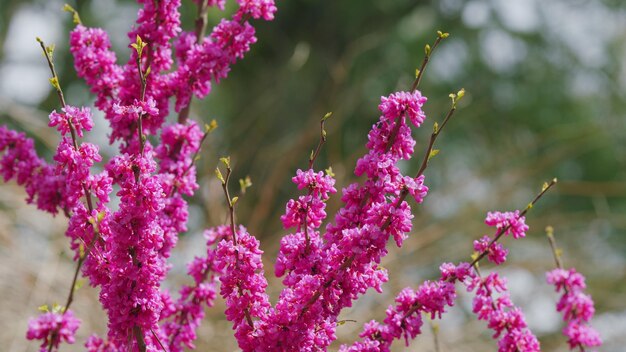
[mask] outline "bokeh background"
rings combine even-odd
[[[186,281],[184,264],[203,250],[202,228],[223,223],[226,215],[221,190],[212,173],[219,156],[232,155],[236,178],[250,176],[254,185],[239,202],[237,218],[261,240],[272,297],[276,297],[281,285],[273,276],[273,262],[283,231],[279,218],[287,199],[299,194],[290,179],[297,168],[304,168],[319,135],[318,120],[328,111],[335,112],[328,124],[328,140],[317,163],[318,168],[333,167],[340,187],[356,179],[352,172],[356,159],[365,152],[366,134],[378,115],[379,96],[408,88],[423,57],[424,44],[433,42],[437,29],[452,33],[435,52],[420,88],[429,99],[425,107],[429,122],[416,133],[416,154],[421,158],[433,121],[440,121],[449,108],[448,94],[464,87],[468,92],[458,112],[438,141],[439,153],[425,173],[431,192],[423,205],[415,206],[414,232],[401,250],[393,247],[383,264],[392,274],[383,294],[368,293],[341,317],[355,321],[338,327],[339,342],[350,342],[367,320],[384,317],[384,310],[401,289],[435,277],[440,262],[466,260],[471,253],[471,242],[488,231],[483,221],[486,211],[524,208],[544,182],[558,176],[560,184],[531,211],[526,221],[531,227],[528,238],[517,242],[505,241],[512,254],[502,272],[508,277],[514,301],[524,308],[531,327],[547,351],[567,351],[560,319],[554,308],[557,296],[545,282],[544,273],[554,266],[543,228],[553,225],[567,266],[575,266],[588,277],[589,291],[596,300],[597,315],[593,322],[605,341],[602,351],[623,351],[626,344],[626,58],[626,3],[618,0],[452,0],[430,1],[402,0],[345,0],[341,1],[279,0],[276,21],[256,24],[259,42],[205,101],[194,101],[192,117],[198,120],[218,119],[220,126],[205,145],[199,165],[201,189],[192,201],[190,231],[182,235],[166,286],[174,289]],[[73,25],[60,0],[0,0],[0,123],[25,131],[36,140],[40,152],[49,157],[59,138],[47,125],[47,114],[59,106],[48,82],[48,70],[34,37],[56,44],[56,61],[69,104],[93,104],[85,84],[76,77],[67,48],[68,34]],[[62,217],[53,218],[24,203],[24,192],[14,184],[1,184],[0,189],[0,345],[4,351],[36,351],[37,345],[24,340],[28,317],[35,315],[39,305],[65,301],[73,267],[63,233],[67,224]],[[461,291],[459,304],[440,323],[441,351],[489,351],[497,349],[485,325],[471,316],[471,298]],[[137,4],[124,0],[98,0],[73,2],[87,25],[107,29],[120,59],[128,56],[126,32],[136,17]],[[62,347],[64,351],[82,350],[81,344],[90,332],[104,333],[106,318],[97,301],[97,292],[86,285],[78,291],[74,310],[83,320],[78,345]],[[228,322],[222,318],[223,303],[217,302],[200,330],[198,344],[201,351],[237,351]],[[399,351],[434,351],[432,332],[426,323],[423,334],[406,349],[400,341],[395,347]],[[106,156],[116,152],[106,146],[107,123],[99,116],[90,139],[100,144]],[[184,27],[191,30],[195,11],[192,1],[184,1]],[[416,172],[420,159],[402,165],[409,174]],[[222,13],[210,11],[210,23],[216,23]],[[331,212],[339,206],[337,196],[328,203]]]

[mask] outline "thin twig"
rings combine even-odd
[[[437,47],[443,39],[447,38],[449,34],[447,33],[438,32],[438,36],[434,43],[432,47],[427,47],[426,51],[426,55],[425,55],[419,70],[416,75],[416,78],[413,83],[411,87],[411,92],[414,92],[420,84],[424,71],[432,55]]]
[[[164,346],[157,335],[156,334],[152,328],[150,328],[150,330],[154,338],[155,338],[163,352],[167,352]]]
[[[563,267],[561,259],[560,251],[557,246],[552,227],[548,226],[546,229],[546,235],[548,239],[553,255],[555,262],[557,268],[562,269]]]
[[[234,254],[235,256],[235,270],[238,270],[239,262],[239,252],[236,247],[238,246],[236,233],[235,216],[235,201],[231,198],[228,185],[232,172],[230,164],[230,158],[228,157],[220,159],[226,165],[226,175],[223,179],[218,167],[216,171],[222,184],[223,191],[229,208],[230,226],[233,238],[233,244],[235,248]],[[244,310],[245,317],[249,326],[254,330],[254,325],[248,305]],[[237,282],[238,295],[243,296],[243,290],[239,282]]]
[[[208,0],[203,0],[197,4],[197,17],[195,21],[195,26],[196,44],[201,44],[204,38],[207,27],[208,19]],[[191,96],[188,103],[183,107],[179,113],[178,122],[182,124],[185,123],[188,118],[190,110],[191,102],[194,96]]]

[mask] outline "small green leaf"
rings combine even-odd
[[[151,72],[151,66],[149,66],[146,71],[145,74],[145,76],[148,76]]]
[[[209,124],[205,124],[205,132],[208,133],[212,132],[214,130],[218,127],[218,125],[215,119],[212,119]]]
[[[240,197],[235,196],[237,197],[233,197],[231,201],[231,205],[234,206],[237,202],[239,198]]]
[[[472,260],[476,260],[479,257],[480,253],[479,253],[475,251],[475,252],[472,253],[471,258]]]
[[[561,258],[563,254],[563,250],[560,248],[556,248],[555,255],[556,253],[557,258]]]
[[[42,312],[46,313],[49,312],[49,308],[47,304],[46,304],[39,306],[37,309]]]
[[[215,170],[215,174],[218,179],[219,180],[220,180],[222,184],[225,184],[225,179],[224,179],[222,174],[218,166]]]
[[[431,48],[429,44],[426,44],[425,47],[425,54],[428,56],[430,56],[431,50]]]
[[[64,307],[56,303],[54,303],[52,307],[52,312],[54,313],[58,313],[62,311],[63,308]]]
[[[337,326],[339,326],[343,325],[348,322],[352,322],[356,323],[358,321],[350,319],[344,319],[346,320],[341,320],[337,321]]]
[[[438,149],[432,149],[430,153],[428,158],[429,160],[434,157],[438,154],[439,154],[440,150]]]
[[[57,77],[56,76],[51,78],[50,77],[49,81],[53,87],[57,90],[60,90],[60,87],[59,82]]]
[[[449,33],[440,31],[437,31],[437,34],[439,38],[444,39],[448,37],[449,37]]]
[[[63,11],[69,12],[73,14],[73,20],[74,24],[82,24],[82,23],[79,16],[78,11],[77,11],[71,6],[67,4],[64,4],[63,9]]]
[[[244,195],[247,189],[248,188],[252,186],[252,184],[250,176],[246,176],[245,179],[239,179],[239,182],[242,195],[243,193]]]
[[[81,279],[80,279],[78,280],[77,280],[74,286],[74,289],[75,291],[78,290],[84,286],[85,281]]]
[[[335,175],[331,166],[329,166],[325,171],[326,175],[327,175],[331,177],[335,177]]]
[[[311,150],[310,156],[309,160],[313,160],[314,156],[315,155],[314,150]]]
[[[83,243],[80,243],[79,246],[79,256],[80,258],[84,258],[85,256],[85,247]]]
[[[47,54],[50,58],[50,60],[52,60],[54,52],[55,46],[56,45],[52,44],[50,45],[45,47],[46,52]]]
[[[228,157],[223,157],[219,159],[227,168],[230,168],[230,156],[226,156]]]
[[[131,48],[132,46],[136,51],[139,57],[143,56],[142,55],[143,49],[146,47],[147,43],[146,44],[138,34],[136,37],[136,42],[131,44]]]
[[[465,94],[465,89],[463,88],[457,92],[457,101],[463,98]]]
[[[419,76],[420,72],[421,72],[419,68],[416,68],[415,73],[415,78],[417,78]]]
[[[323,122],[330,118],[332,116],[333,112],[327,112],[321,120]]]
[[[433,133],[437,134],[439,130],[439,126],[437,122],[435,122],[433,128]]]

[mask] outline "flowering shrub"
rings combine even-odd
[[[292,180],[302,194],[288,201],[281,221],[290,232],[282,238],[274,272],[284,285],[275,304],[270,303],[258,240],[243,226],[236,224],[234,213],[238,197],[232,197],[229,183],[232,171],[229,158],[222,158],[216,174],[222,185],[230,216],[229,223],[204,231],[207,242],[206,256],[195,258],[187,267],[194,284],[181,287],[176,295],[160,287],[170,268],[167,262],[180,234],[186,231],[188,216],[186,196],[192,196],[198,188],[194,163],[208,134],[218,126],[214,121],[203,129],[188,117],[192,97],[203,98],[211,92],[211,85],[227,77],[231,65],[242,58],[256,40],[251,20],[273,20],[276,8],[272,0],[237,0],[239,7],[230,19],[222,19],[206,37],[208,7],[224,8],[224,1],[199,0],[195,33],[181,31],[179,1],[139,1],[143,6],[129,35],[131,52],[126,64],[118,64],[105,31],[86,27],[71,7],[77,27],[69,34],[76,73],[86,81],[110,125],[110,143],[119,142],[119,154],[106,161],[101,173],[92,173],[92,166],[103,161],[98,146],[79,140],[94,127],[90,108],[67,105],[54,65],[52,49],[39,40],[51,70],[51,82],[58,94],[61,108],[51,113],[49,127],[55,127],[62,137],[51,163],[37,156],[32,139],[0,125],[0,171],[5,181],[14,180],[26,188],[28,202],[47,212],[68,217],[67,235],[78,266],[65,305],[47,309],[29,323],[27,338],[41,341],[41,351],[57,350],[62,342],[73,343],[80,324],[71,309],[78,274],[88,277],[91,285],[100,289],[100,301],[109,316],[107,337],[92,335],[84,345],[90,351],[179,351],[194,347],[195,333],[203,318],[205,306],[212,307],[218,291],[226,303],[226,318],[231,322],[240,348],[246,351],[301,351],[326,350],[335,339],[339,313],[371,288],[381,293],[389,274],[380,264],[391,238],[401,247],[412,229],[412,208],[407,197],[420,204],[428,194],[424,172],[436,153],[435,142],[455,112],[465,91],[451,94],[452,107],[440,125],[436,122],[416,176],[403,175],[397,162],[412,159],[416,144],[411,131],[426,122],[423,107],[427,100],[417,88],[432,53],[449,34],[439,32],[433,46],[426,46],[426,55],[411,89],[380,98],[380,117],[368,134],[367,153],[358,160],[354,172],[364,180],[341,189],[342,208],[327,221],[326,201],[338,192],[332,170],[318,171],[313,166],[327,136],[324,126],[331,113],[322,117],[320,142],[310,158],[308,170],[298,170]],[[524,210],[488,213],[485,223],[496,231],[474,242],[475,256],[468,262],[441,264],[439,278],[400,291],[382,322],[367,322],[357,342],[339,347],[341,351],[389,351],[394,340],[403,339],[407,344],[422,332],[423,314],[437,320],[456,302],[458,282],[474,295],[472,311],[492,329],[500,351],[539,351],[539,342],[527,326],[522,311],[514,305],[508,293],[505,279],[495,270],[483,277],[477,264],[485,257],[497,266],[505,262],[508,252],[498,241],[504,236],[522,239],[528,230],[525,214],[556,183],[554,179]],[[594,312],[592,299],[582,292],[585,280],[575,270],[563,270],[560,266],[548,274],[548,281],[564,294],[556,307],[568,323],[564,331],[571,348],[600,345],[600,337],[588,324]],[[178,116],[176,123],[166,123],[171,101]],[[111,193],[115,185],[120,206],[111,207]],[[240,180],[242,188],[249,186],[250,180]]]

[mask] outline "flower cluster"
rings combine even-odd
[[[485,220],[485,224],[496,227],[499,230],[503,231],[504,235],[512,235],[516,239],[522,238],[526,236],[526,232],[529,228],[525,223],[525,217],[521,215],[519,210],[512,212],[489,212]]]
[[[78,137],[83,137],[84,131],[90,131],[93,127],[93,122],[90,109],[84,107],[80,108],[67,105],[62,109],[63,113],[58,113],[54,110],[50,115],[50,120],[49,127],[56,127],[62,135],[67,135],[70,131],[73,128]]]
[[[220,294],[226,299],[226,318],[234,324],[235,335],[241,348],[246,351],[253,350],[257,347],[254,334],[260,321],[256,322],[252,319],[262,319],[267,317],[270,306],[269,298],[266,292],[267,282],[264,276],[261,256],[262,252],[259,248],[259,241],[248,233],[242,225],[236,232],[236,234],[230,233],[230,239],[223,239],[218,245],[216,253],[216,267],[222,274],[219,279],[221,283]]]
[[[409,339],[413,339],[420,334],[423,322],[421,313],[429,314],[432,319],[441,317],[447,307],[453,306],[456,298],[455,281],[463,282],[475,277],[468,263],[462,263],[457,266],[450,263],[445,263],[440,267],[441,275],[440,279],[436,281],[427,281],[420,285],[418,289],[405,288],[395,298],[396,306],[389,306],[386,311],[386,318],[382,324],[373,320],[366,324],[360,336],[362,340],[355,342],[352,346],[343,345],[339,351],[346,352],[376,351],[389,352],[393,341],[404,337],[407,347],[409,343]]]
[[[80,325],[80,320],[76,318],[70,309],[63,313],[55,312],[47,312],[34,319],[29,321],[26,337],[30,340],[41,340],[40,352],[47,352],[51,346],[56,349],[62,341],[69,343],[75,343],[75,335]]]
[[[473,312],[477,315],[478,319],[487,321],[488,327],[494,331],[493,339],[498,339],[498,350],[502,352],[527,351],[540,351],[539,343],[528,327],[521,309],[515,306],[511,300],[506,284],[506,279],[502,277],[495,271],[490,273],[484,278],[479,275],[476,267],[476,274],[471,281],[466,282],[467,289],[475,294],[473,301]],[[508,251],[497,240],[504,235],[511,235],[516,239],[524,237],[529,228],[525,223],[525,217],[517,210],[513,212],[488,212],[485,223],[490,226],[496,227],[497,231],[493,238],[485,236],[478,240],[474,241],[474,247],[477,256],[485,256],[494,264],[499,265],[505,262]]]
[[[250,19],[273,20],[276,9],[273,0],[241,0],[232,20],[222,20],[209,35],[204,35],[208,6],[224,7],[224,1],[199,1],[198,25],[195,33],[182,32],[180,20],[180,0],[159,2],[139,0],[140,8],[135,25],[128,34],[132,49],[126,64],[119,64],[106,32],[79,23],[70,34],[70,48],[78,76],[84,79],[96,97],[95,106],[103,112],[111,127],[110,142],[119,142],[119,154],[104,162],[104,172],[92,173],[92,167],[103,160],[96,145],[79,141],[93,126],[90,108],[66,105],[52,61],[52,47],[42,47],[50,64],[53,85],[61,97],[61,110],[50,113],[50,126],[57,129],[62,137],[51,164],[38,157],[32,139],[0,125],[0,172],[6,181],[14,179],[28,191],[28,201],[53,214],[61,211],[70,219],[66,235],[70,238],[75,260],[92,285],[100,288],[100,300],[109,317],[107,338],[91,337],[86,346],[91,351],[105,351],[123,348],[133,350],[153,350],[163,342],[169,342],[170,350],[180,350],[185,346],[191,346],[202,314],[201,303],[211,305],[215,294],[215,282],[220,271],[215,261],[215,251],[207,251],[207,258],[198,259],[190,265],[189,272],[194,278],[194,286],[182,287],[179,298],[175,299],[160,288],[170,266],[167,261],[180,233],[187,231],[188,209],[184,196],[193,196],[198,187],[194,162],[211,127],[204,132],[182,112],[189,106],[191,94],[203,97],[210,92],[204,88],[226,77],[231,65],[242,58],[256,40]],[[43,339],[47,336],[63,336],[65,341],[71,342],[64,327],[50,325],[48,333],[29,333],[29,337]],[[177,111],[181,112],[177,123],[165,124],[171,101],[177,99]],[[114,209],[109,205],[114,187],[120,205]],[[242,234],[240,245],[253,245]],[[223,233],[208,242],[227,237]],[[51,317],[43,315],[39,318],[42,322]]]
[[[557,310],[563,314],[563,319],[568,323],[563,330],[563,334],[568,337],[568,342],[571,349],[589,347],[599,347],[602,343],[599,333],[588,324],[592,318],[595,312],[594,303],[591,297],[584,293],[586,286],[584,276],[572,268],[568,270],[557,268],[546,274],[547,282],[555,286],[556,292],[563,292],[557,304]]]
[[[28,196],[26,201],[31,204],[36,204],[37,208],[52,214],[57,214],[59,210],[69,212],[64,203],[65,196],[62,192],[64,183],[64,175],[58,175],[55,167],[39,157],[36,152],[33,140],[26,137],[24,133],[14,131],[0,125],[0,172],[5,182],[15,179],[17,183],[25,188]]]
[[[185,347],[195,349],[193,342],[196,338],[196,330],[204,317],[204,310],[203,306],[212,307],[216,296],[216,285],[220,275],[224,273],[216,265],[217,253],[213,246],[221,240],[230,238],[230,227],[220,226],[214,229],[207,230],[204,235],[207,240],[207,257],[196,257],[188,266],[188,273],[193,279],[195,283],[191,286],[181,286],[179,299],[175,303],[167,293],[163,291],[164,308],[161,312],[160,320],[162,324],[165,335],[169,337],[168,342],[168,351],[177,352],[183,352]]]
[[[506,285],[506,280],[499,276],[497,272],[493,272],[483,278],[477,275],[468,286],[468,291],[475,291],[475,296],[473,302],[473,312],[477,315],[478,319],[487,321],[488,327],[494,331],[493,338],[499,338],[498,345],[498,351],[503,352],[508,352],[523,351],[527,352],[540,351],[539,343],[537,339],[529,330],[523,314],[520,308],[514,306],[510,298]]]

